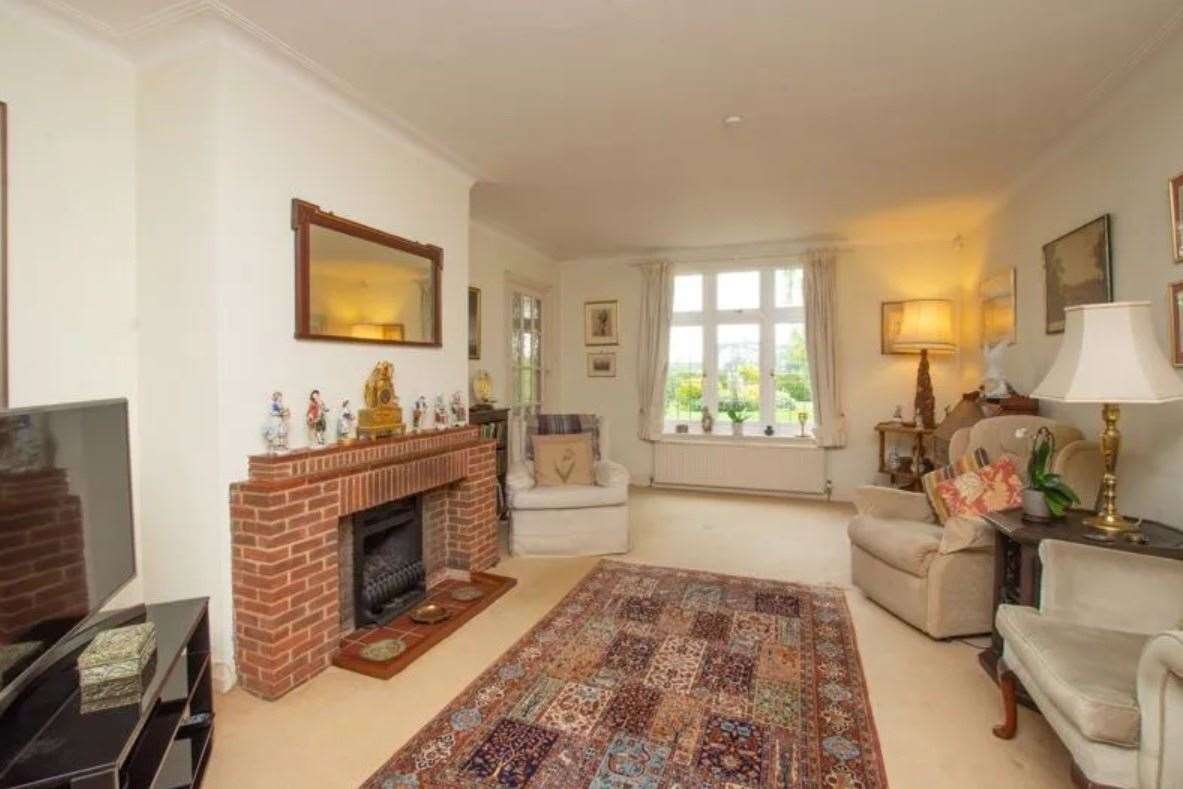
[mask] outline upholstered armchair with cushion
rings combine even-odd
[[[1039,609],[1012,605],[999,606],[996,627],[1006,643],[999,669],[1006,721],[994,733],[1007,740],[1016,732],[1015,681],[1020,682],[1073,757],[1077,785],[1174,789],[1183,788],[1183,561],[1046,539],[1039,547],[1043,568]]]
[[[599,458],[593,466],[594,485],[536,486],[534,463],[523,450],[507,474],[508,501],[511,514],[510,548],[513,555],[557,555],[568,556],[625,553],[630,548],[628,494],[630,478],[626,467],[608,459],[608,441],[607,420],[598,419]]]
[[[992,629],[994,530],[980,517],[952,517],[943,525],[939,523],[925,494],[874,486],[864,486],[855,493],[856,515],[849,525],[853,582],[871,599],[935,639],[988,632]],[[1091,506],[1103,471],[1096,443],[1085,442],[1079,430],[1041,417],[1005,416],[983,420],[954,434],[950,444],[951,460],[983,449],[991,462],[1010,456],[1020,475],[1025,475],[1030,439],[1041,426],[1050,428],[1058,450],[1051,465],[1080,496],[1084,505]]]

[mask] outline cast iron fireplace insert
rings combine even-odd
[[[384,625],[426,597],[426,577],[423,557],[422,517],[420,497],[412,496],[358,513],[353,516],[353,569],[355,621],[357,628],[372,624]]]

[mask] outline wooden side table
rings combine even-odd
[[[927,456],[926,439],[932,436],[936,428],[926,428],[922,426],[893,422],[883,422],[875,425],[879,440],[879,473],[887,475],[892,485],[905,490],[920,490],[920,476],[924,473],[923,462]],[[889,468],[886,456],[887,439],[889,435],[905,436],[911,439],[912,456],[912,469],[907,472]]]
[[[1042,568],[1037,548],[1044,539],[1054,539],[1114,550],[1183,560],[1183,532],[1154,521],[1144,520],[1140,528],[1148,541],[1144,544],[1136,544],[1119,538],[1113,542],[1103,543],[1088,539],[1085,535],[1096,531],[1082,523],[1093,512],[1084,510],[1070,510],[1062,521],[1050,524],[1024,522],[1020,508],[984,515],[985,519],[995,528],[994,581],[993,609],[1004,603],[1038,607],[1040,600],[1040,587]],[[996,666],[1003,653],[1003,638],[994,630],[991,637],[991,645],[979,653],[979,661],[988,674],[996,680]],[[1030,706],[1026,694],[1021,692],[1019,699]]]

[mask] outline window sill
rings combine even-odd
[[[705,434],[700,431],[688,433],[663,433],[659,441],[665,443],[733,444],[756,445],[770,445],[787,446],[808,449],[818,447],[816,439],[811,436],[804,437],[787,435],[766,436],[762,434],[746,434],[738,436],[730,433],[715,433]]]

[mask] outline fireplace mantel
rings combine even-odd
[[[264,698],[275,699],[325,669],[340,637],[339,523],[343,516],[415,494],[425,494],[424,557],[430,587],[450,571],[471,572],[487,570],[498,561],[496,510],[496,441],[479,438],[479,428],[465,426],[275,455],[255,455],[249,459],[249,479],[230,485],[233,584],[237,670],[244,689]]]

